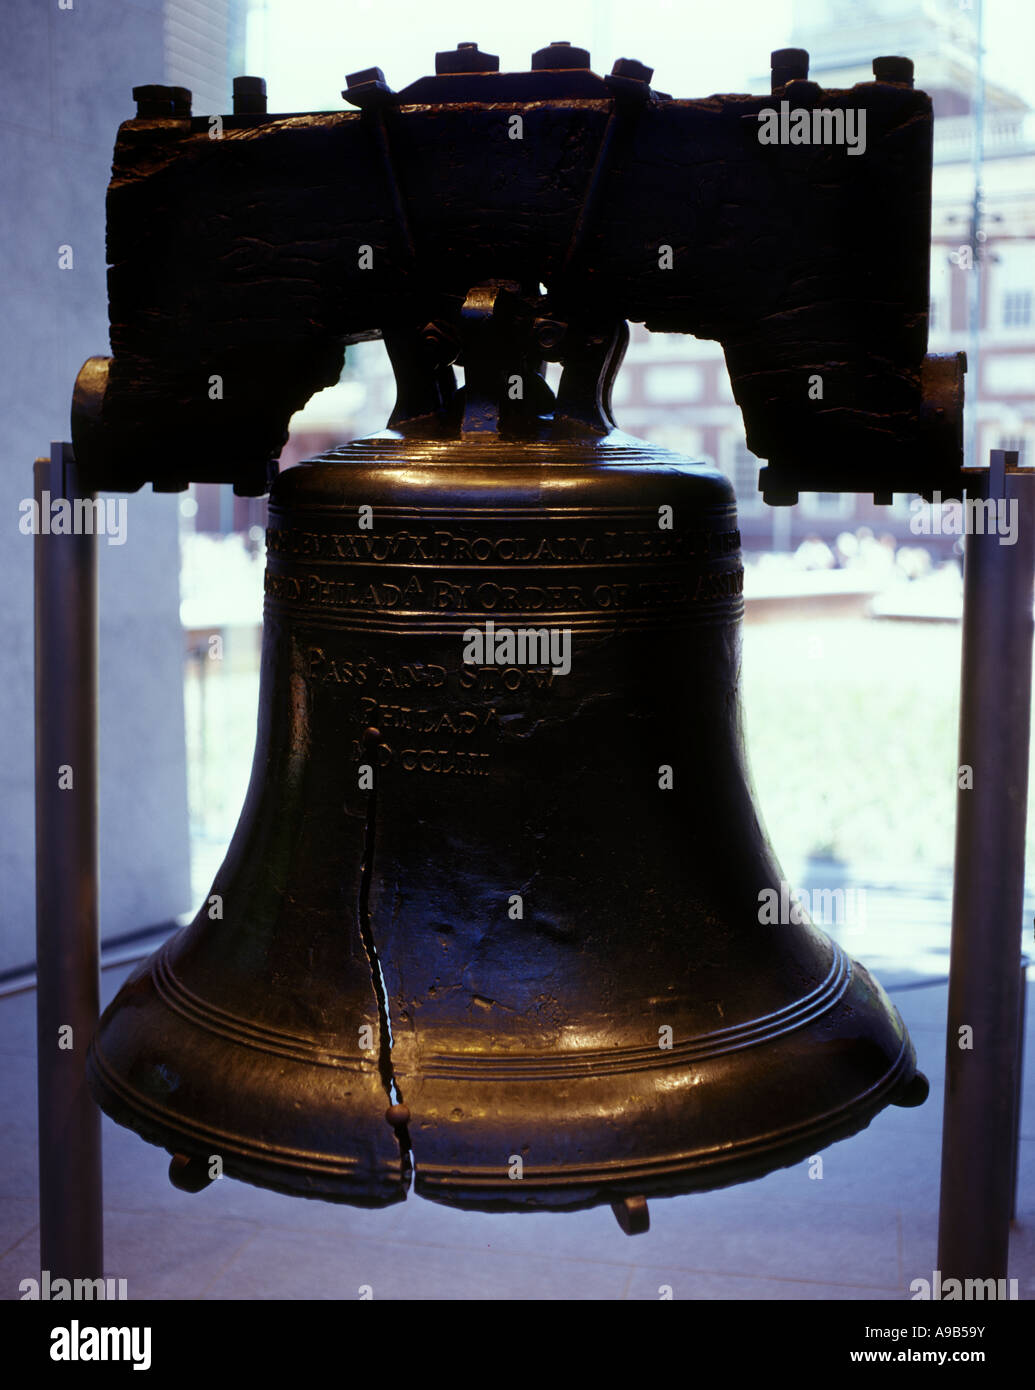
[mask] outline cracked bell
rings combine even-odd
[[[783,881],[751,796],[738,699],[743,575],[733,489],[719,472],[600,424],[541,414],[522,437],[471,409],[458,428],[398,427],[281,472],[271,489],[258,738],[240,825],[210,892],[219,898],[135,971],[103,1017],[88,1060],[93,1091],[109,1115],[177,1156],[182,1186],[217,1154],[225,1174],[290,1194],[378,1206],[417,1195],[485,1210],[567,1209],[717,1188],[796,1162],[866,1126],[886,1103],[917,1104],[927,1089],[900,1017],[872,976],[810,922],[760,922],[759,902]]]

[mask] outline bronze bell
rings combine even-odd
[[[556,403],[499,307],[515,288],[492,283],[468,296],[457,331],[388,344],[402,381],[392,429],[282,472],[271,489],[258,741],[248,796],[228,855],[197,918],[136,971],[102,1018],[89,1063],[94,1094],[110,1116],[173,1152],[185,1187],[219,1154],[225,1174],[289,1193],[375,1206],[402,1199],[409,1187],[432,1200],[481,1209],[577,1208],[611,1200],[634,1230],[643,1198],[713,1188],[766,1174],[864,1127],[886,1103],[919,1104],[927,1089],[899,1015],[872,977],[811,923],[761,924],[759,900],[782,879],[751,797],[738,700],[743,575],[733,491],[722,474],[614,430],[607,396],[625,340],[622,330],[566,332],[567,356]],[[452,392],[446,366],[464,352],[467,393]],[[521,377],[535,385],[513,404],[505,383]]]

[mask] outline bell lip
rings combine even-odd
[[[398,1169],[386,1164],[380,1177],[366,1168],[354,1178],[348,1171],[355,1162],[328,1155],[301,1154],[292,1161],[285,1150],[252,1144],[250,1153],[241,1150],[242,1135],[235,1138],[236,1150],[218,1131],[192,1122],[193,1133],[147,1114],[147,1099],[125,1085],[106,1064],[94,1039],[89,1048],[86,1066],[89,1088],[99,1106],[111,1119],[166,1152],[206,1160],[216,1151],[223,1158],[223,1175],[283,1194],[347,1205],[380,1208],[405,1200],[411,1189],[414,1196],[460,1209],[493,1213],[585,1210],[626,1196],[669,1197],[716,1190],[758,1179],[795,1164],[868,1127],[880,1112],[908,1091],[920,1073],[912,1041],[904,1034],[898,1057],[878,1083],[838,1108],[790,1129],[688,1162],[688,1155],[672,1155],[644,1162],[598,1165],[573,1177],[572,1168],[554,1168],[544,1175],[530,1171],[517,1185],[497,1170],[485,1178],[453,1165],[427,1163],[400,1152]]]
[[[356,1157],[321,1151],[290,1150],[239,1134],[229,1135],[214,1127],[158,1110],[140,1091],[126,1082],[105,1059],[96,1035],[88,1048],[85,1070],[88,1087],[99,1108],[113,1121],[138,1135],[141,1139],[171,1154],[207,1161],[216,1153],[222,1161],[222,1175],[287,1195],[363,1207],[380,1208],[404,1200],[410,1185],[409,1161],[399,1147],[391,1160],[381,1162],[376,1169],[361,1164]],[[385,1129],[381,1105],[371,1117],[378,1132]]]
[[[522,1177],[519,1196],[514,1183],[496,1174],[486,1182],[444,1165],[415,1164],[414,1172],[401,1156],[398,1176],[387,1177],[372,1191],[369,1172],[352,1189],[341,1171],[335,1176],[314,1174],[312,1155],[296,1164],[285,1163],[283,1150],[276,1151],[276,1162],[233,1152],[215,1134],[208,1144],[152,1119],[103,1078],[110,1075],[91,1042],[87,1060],[88,1085],[100,1108],[114,1121],[167,1153],[207,1160],[216,1147],[223,1160],[223,1175],[284,1195],[371,1209],[388,1208],[412,1196],[461,1210],[498,1214],[560,1213],[587,1210],[627,1197],[664,1198],[718,1190],[757,1180],[806,1160],[819,1151],[861,1132],[920,1076],[913,1046],[906,1036],[895,1064],[872,1090],[846,1104],[834,1122],[827,1115],[787,1133],[788,1137],[741,1146],[738,1152],[718,1154],[713,1162],[696,1162],[688,1172],[677,1157],[646,1164],[599,1167],[574,1182],[568,1170],[554,1170],[548,1175]]]
[[[218,1010],[211,1014],[168,970],[170,957],[189,940],[195,922],[184,926],[136,965],[102,1014],[86,1053],[86,1083],[96,1103],[112,1120],[168,1153],[206,1161],[218,1153],[224,1175],[284,1194],[365,1207],[383,1207],[404,1199],[410,1184],[409,1158],[383,1119],[387,1102],[377,1064],[364,1054],[341,1053],[333,1058],[336,1075],[350,1074],[349,1088],[360,1092],[353,1120],[355,1144],[347,1153],[323,1142],[320,1126],[335,1109],[337,1100],[317,1093],[323,1109],[313,1106],[313,1127],[294,1144],[266,1139],[265,1131],[283,1121],[283,1109],[256,1118],[242,1102],[246,1091],[232,1085],[235,1060],[260,1042],[283,1069],[296,1068],[303,1079],[315,1062],[321,1075],[327,1072],[328,1051],[316,1045],[299,1047],[290,1034],[254,1026],[241,1029],[233,1017]],[[170,1058],[177,1054],[176,1043],[188,1043],[183,1055],[191,1056],[190,1038],[200,1029],[217,1044],[213,1076],[226,1078],[224,1098],[206,1108],[204,1120],[164,1104],[139,1086],[133,1068],[139,1054],[134,1038],[128,1047],[123,1029],[127,1012],[142,1008]],[[282,1097],[289,1101],[294,1093],[287,1089]]]
[[[404,1199],[411,1184],[415,1196],[469,1210],[579,1210],[609,1202],[624,1195],[671,1196],[718,1189],[748,1181],[794,1164],[863,1129],[889,1104],[920,1104],[916,1051],[893,1005],[866,971],[852,963],[885,1007],[887,1020],[897,1035],[897,1049],[886,1049],[884,1069],[868,1087],[839,1104],[779,1129],[701,1151],[690,1149],[643,1158],[592,1161],[584,1166],[556,1163],[541,1169],[527,1168],[518,1184],[496,1165],[491,1170],[459,1161],[439,1162],[422,1156],[419,1129],[414,1154],[389,1146],[374,1166],[363,1159],[362,1124],[352,1154],[323,1148],[278,1146],[246,1131],[231,1133],[170,1110],[146,1095],[106,1058],[102,1041],[107,1012],[87,1053],[86,1070],[89,1087],[101,1108],[115,1121],[166,1151],[203,1160],[220,1153],[225,1175],[278,1192],[351,1205],[381,1207]],[[439,1090],[456,1084],[440,1077],[424,1093],[405,1091],[418,1123],[436,1113]],[[149,976],[165,947],[137,972]],[[375,1127],[379,1130],[384,1115],[378,1103]]]

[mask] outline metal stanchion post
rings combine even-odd
[[[66,498],[74,520],[77,503],[92,503],[92,495],[81,491],[71,444],[53,444],[50,459],[36,460],[34,476],[38,526],[34,544],[35,624],[37,983],[38,1094],[41,1268],[55,1278],[97,1278],[103,1276],[101,1140],[100,1113],[86,1088],[85,1057],[99,1011],[97,780],[97,613],[95,528],[51,529],[51,501]]]
[[[996,502],[1003,499],[1016,516],[1015,544],[1004,544],[994,530],[966,536],[959,760],[973,775],[960,777],[951,948],[938,1262],[943,1279],[1001,1279],[1007,1276],[1019,1055],[1020,975],[1030,718],[1035,552],[1035,478],[1005,472],[1008,454],[993,450],[988,474],[971,493]]]

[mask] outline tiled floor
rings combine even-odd
[[[130,1297],[174,1299],[356,1299],[367,1284],[378,1299],[659,1299],[670,1288],[674,1299],[905,1300],[910,1281],[935,1269],[946,987],[942,984],[917,987],[932,962],[921,941],[921,960],[905,960],[871,923],[862,939],[846,943],[883,977],[904,1017],[933,1090],[920,1110],[887,1109],[866,1131],[823,1152],[823,1178],[810,1180],[807,1163],[719,1193],[651,1202],[651,1231],[631,1239],[622,1235],[608,1207],[575,1214],[498,1216],[458,1212],[415,1198],[383,1211],[367,1211],[284,1197],[226,1179],[194,1197],[168,1184],[166,1155],[104,1120],[106,1270],[128,1280]],[[0,1298],[17,1298],[19,1281],[38,1272],[33,993],[0,998],[0,1058],[5,1102],[0,1134]],[[1018,1222],[1013,1233],[1010,1277],[1018,1278],[1020,1298],[1035,1298],[1035,1019],[1030,1000]],[[103,975],[106,1000],[129,971],[121,966]]]

